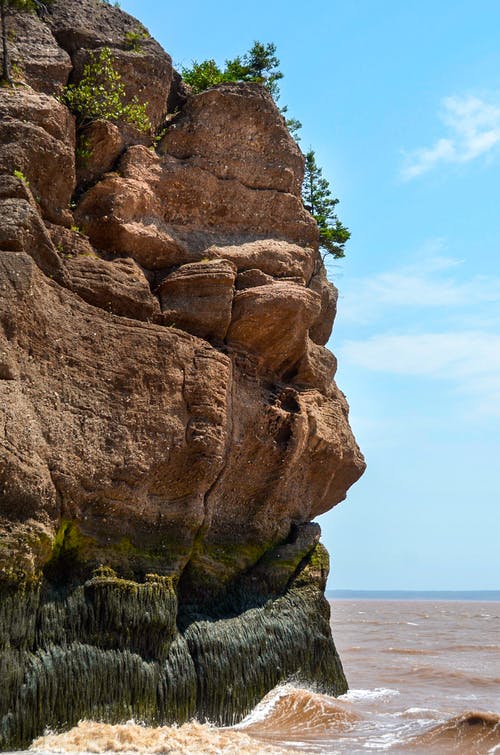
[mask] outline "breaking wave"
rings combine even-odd
[[[295,688],[288,685],[283,685],[270,692],[246,719],[234,729],[250,732],[255,731],[260,735],[276,738],[293,739],[298,736],[303,739],[309,736],[329,734],[328,732],[341,730],[352,726],[360,717],[347,702],[301,688]]]

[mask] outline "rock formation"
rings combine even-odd
[[[320,260],[317,227],[299,199],[304,161],[270,95],[258,84],[223,85],[192,97],[172,67],[170,58],[135,19],[101,0],[55,0],[46,17],[15,15],[13,57],[23,82],[0,92],[0,746],[5,749],[26,745],[47,726],[55,728],[92,717],[118,722],[132,717],[151,723],[185,721],[195,715],[221,723],[237,722],[272,686],[290,678],[336,695],[347,687],[329,630],[329,607],[323,596],[329,562],[312,519],[340,502],[365,465],[349,428],[347,402],[333,381],[336,360],[325,347],[335,315],[336,293]],[[89,156],[77,156],[74,117],[57,98],[68,79],[76,82],[91,51],[110,46],[128,94],[146,102],[157,139],[148,139],[123,123],[94,122],[86,131]]]

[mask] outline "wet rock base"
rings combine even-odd
[[[289,680],[335,696],[346,692],[347,685],[330,632],[330,608],[323,595],[329,557],[320,543],[308,556],[280,595],[268,596],[260,589],[250,590],[248,579],[233,587],[225,601],[217,600],[215,614],[205,607],[179,603],[175,584],[170,578],[148,575],[144,584],[118,578],[110,569],[100,569],[84,584],[64,594],[39,585],[4,592],[0,604],[0,680],[0,748],[5,750],[25,747],[46,729],[68,729],[84,718],[118,724],[132,718],[150,725],[181,723],[194,718],[228,726],[240,721],[275,685]]]

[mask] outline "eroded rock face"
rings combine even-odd
[[[139,22],[99,0],[55,2],[47,22],[53,36],[33,82],[46,69],[54,75],[47,92],[64,78],[54,40],[71,56],[76,80],[89,51],[110,45],[123,65],[123,76],[136,94],[158,89],[151,113],[156,124],[165,116],[167,98],[183,108],[169,123],[158,152],[140,143],[140,136],[108,123],[93,123],[86,135],[92,147],[87,166],[79,165],[76,195],[74,118],[55,98],[28,87],[2,91],[0,107],[0,569],[0,747],[24,746],[47,726],[55,728],[92,716],[117,721],[133,716],[152,723],[189,720],[194,715],[227,724],[237,722],[274,685],[293,677],[333,695],[345,691],[346,683],[328,628],[329,608],[323,596],[329,564],[312,519],[340,502],[365,465],[349,427],[347,402],[333,381],[337,361],[325,347],[335,315],[336,291],[327,280],[317,249],[318,229],[299,199],[304,160],[267,92],[258,85],[225,85],[192,97],[172,73],[169,58],[154,41],[141,36],[138,50],[128,49]],[[219,660],[222,642],[229,662]]]
[[[35,90],[50,95],[59,94],[67,83],[72,67],[71,60],[67,52],[59,47],[48,25],[35,14],[27,13],[20,13],[8,19],[10,52],[12,62],[14,66],[14,78],[25,82]]]
[[[111,4],[98,0],[81,0],[77,3],[55,0],[51,5],[46,21],[59,45],[71,56],[73,67],[71,81],[77,83],[80,79],[91,52],[107,47],[112,50],[115,67],[122,79],[129,100],[136,96],[139,102],[147,104],[147,111],[154,128],[159,126],[167,111],[167,103],[173,80],[173,72],[171,58],[149,34],[146,28],[138,21]]]
[[[236,271],[234,264],[224,260],[214,260],[183,265],[163,280],[158,289],[163,315],[162,320],[164,324],[174,326],[210,341],[223,341],[226,336],[232,314],[233,296]]]
[[[16,171],[24,175],[31,188],[33,195],[40,205],[44,218],[55,223],[71,224],[69,205],[75,186],[75,136],[74,119],[67,109],[53,97],[27,89],[2,89],[0,100],[0,172],[11,175]]]
[[[277,117],[276,107],[269,93],[262,86],[243,84],[229,84],[222,87],[216,87],[190,98],[179,117],[175,118],[159,145],[159,153],[175,157],[225,180],[236,180],[248,188],[273,190],[299,195],[303,176],[303,158],[297,145],[290,135],[283,118]]]

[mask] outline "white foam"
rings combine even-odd
[[[346,700],[352,702],[364,700],[381,699],[400,695],[399,690],[387,688],[376,688],[372,689],[351,689],[345,694],[339,697],[340,700]]]
[[[417,707],[412,707],[405,710],[398,715],[406,715],[425,714],[434,716],[441,715],[439,710],[426,708]]]
[[[268,693],[246,717],[239,723],[231,728],[238,729],[260,722],[267,718],[274,708],[279,700],[291,692],[294,688],[290,685],[285,684],[276,687]]]

